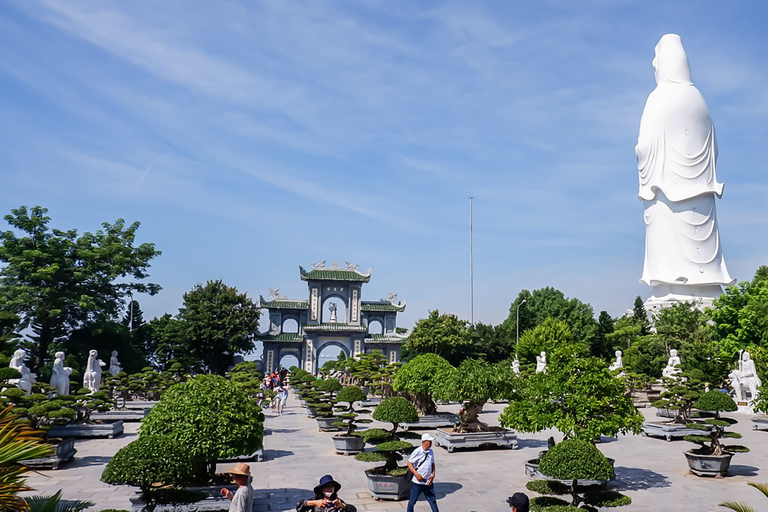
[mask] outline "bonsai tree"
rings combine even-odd
[[[181,444],[195,459],[194,475],[197,482],[204,483],[210,480],[213,476],[217,460],[250,454],[262,447],[264,417],[261,409],[233,384],[223,377],[215,375],[199,375],[192,379],[175,385],[168,389],[142,422],[140,437],[147,435],[166,436]]]
[[[577,507],[583,503],[600,507],[626,505],[632,502],[630,498],[616,492],[607,491],[589,491],[585,494],[579,494],[583,490],[577,486],[577,480],[610,480],[613,475],[613,467],[609,461],[592,442],[574,438],[566,440],[549,449],[542,459],[538,469],[542,474],[558,480],[570,480],[572,484],[568,486],[553,482],[540,481],[536,482],[529,482],[528,489],[547,494],[564,494],[569,493],[571,497],[570,507]],[[548,498],[534,498],[531,502],[531,508],[538,507],[548,510],[547,506],[567,505],[565,501]]]
[[[703,423],[688,423],[687,427],[708,432],[708,435],[685,435],[684,440],[698,444],[699,448],[691,451],[699,455],[723,455],[727,453],[744,452],[750,451],[747,447],[735,445],[724,446],[719,439],[727,438],[738,439],[742,437],[739,433],[725,431],[727,427],[737,423],[735,419],[720,417],[719,412],[733,412],[739,408],[730,395],[717,390],[712,390],[701,395],[695,405],[698,409],[715,412],[715,418],[705,419]]]
[[[33,388],[33,393],[28,396],[21,390],[15,387],[6,388],[0,394],[0,402],[4,407],[10,405],[14,406],[14,413],[19,417],[18,421],[26,424],[33,429],[42,431],[45,438],[46,432],[54,426],[68,424],[76,418],[77,413],[73,405],[77,397],[69,395],[49,398],[53,388],[44,383],[34,383]]]
[[[102,473],[101,479],[104,483],[140,487],[141,497],[145,504],[144,510],[151,512],[160,503],[169,501],[168,486],[174,487],[188,483],[192,477],[192,473],[195,463],[191,451],[185,446],[169,437],[152,435],[143,435],[119,450],[109,462]],[[192,502],[205,497],[204,492],[186,496],[176,496],[179,502]]]
[[[688,372],[683,372],[676,377],[663,377],[661,381],[666,390],[661,393],[659,400],[653,402],[653,406],[660,409],[666,409],[677,412],[672,423],[685,424],[691,421],[691,410],[696,402],[700,397],[704,387],[703,383]]]
[[[359,453],[354,457],[358,460],[366,462],[386,462],[383,466],[374,468],[368,471],[377,474],[387,474],[391,476],[402,476],[408,473],[407,466],[399,467],[397,463],[403,459],[403,454],[411,451],[414,447],[411,443],[400,440],[397,430],[400,423],[418,422],[418,415],[412,404],[406,398],[397,396],[384,399],[377,407],[373,414],[373,419],[392,424],[392,430],[374,429],[366,430],[363,434],[365,441],[376,446],[375,451]]]
[[[491,364],[484,360],[478,359],[466,359],[456,368],[445,366],[435,379],[435,397],[441,400],[461,402],[463,406],[459,414],[461,423],[455,428],[457,432],[473,432],[488,431],[489,427],[478,418],[481,409],[488,400],[500,399],[510,394],[514,386],[513,382],[517,380],[509,365],[505,363]]]
[[[407,397],[411,400],[419,415],[433,415],[438,411],[433,398],[434,389],[438,373],[444,372],[453,367],[446,360],[437,354],[430,353],[417,356],[397,370],[394,379],[393,387],[395,391],[402,391],[407,393]]]
[[[256,363],[252,361],[244,361],[234,366],[227,374],[230,381],[239,389],[245,393],[248,398],[257,403],[263,397],[263,393],[260,387],[262,380],[260,372],[256,368]]]
[[[632,398],[625,394],[625,384],[613,375],[604,360],[589,356],[585,347],[580,344],[561,345],[550,354],[547,372],[534,374],[517,381],[517,386],[509,396],[510,402],[500,416],[500,425],[524,432],[538,432],[548,428],[557,428],[567,440],[576,437],[590,442],[601,435],[614,437],[619,433],[640,433],[644,417],[634,407]]]
[[[356,380],[355,384],[364,387],[369,386],[375,393],[376,387],[380,388],[387,372],[383,371],[387,365],[387,361],[384,355],[378,350],[373,350],[372,352],[362,355],[350,364],[350,371],[352,375]]]
[[[358,410],[354,410],[354,403],[365,400],[367,396],[359,386],[349,385],[351,386],[344,386],[338,393],[336,397],[337,403],[349,403],[348,407],[341,408],[339,412],[344,412],[338,416],[343,420],[333,425],[346,429],[346,433],[341,435],[351,436],[356,435],[355,431],[357,427],[356,423],[356,419],[359,414],[369,413],[371,411],[362,409]],[[372,423],[370,419],[357,420],[358,423]]]

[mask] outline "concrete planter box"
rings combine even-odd
[[[404,430],[407,430],[417,428],[424,428],[433,429],[441,427],[451,427],[459,422],[459,417],[457,414],[449,413],[439,413],[434,415],[427,415],[419,417],[419,421],[414,423],[404,423],[400,425]]]
[[[127,409],[150,409],[159,402],[155,401],[126,401],[124,407]]]
[[[538,470],[540,459],[532,459],[525,462],[525,472],[528,477],[539,480],[555,480],[566,485],[571,485],[572,481],[570,480],[558,480],[543,474]],[[577,480],[577,485],[582,486],[603,486],[609,481],[615,479],[615,474],[614,472],[609,480]],[[608,459],[612,467],[614,466],[615,460],[608,457]]]
[[[71,460],[77,451],[74,447],[75,439],[73,438],[66,438],[55,444],[56,450],[54,454],[49,457],[23,460],[20,462],[25,466],[32,469],[50,469],[57,470],[60,464]]]
[[[114,410],[103,412],[93,412],[90,416],[91,420],[98,421],[140,421],[149,414],[150,408],[138,408],[134,409]]]
[[[670,424],[658,422],[644,422],[642,427],[644,435],[651,437],[657,437],[664,438],[668,441],[678,438],[682,438],[686,435],[702,435],[705,431],[689,428],[685,425],[681,424]]]
[[[751,418],[753,430],[768,430],[768,416],[757,416],[752,418]]]
[[[690,418],[710,418],[715,416],[714,413],[708,411],[704,411],[693,409],[690,413]],[[657,409],[656,414],[657,417],[670,418],[674,418],[677,416],[677,412],[669,409]]]
[[[437,429],[434,444],[446,448],[450,454],[457,448],[468,448],[486,446],[494,446],[509,447],[516,450],[518,444],[516,432],[506,429],[499,428],[488,432],[464,433],[455,433],[442,429]]]
[[[69,437],[85,438],[100,437],[114,438],[124,432],[123,421],[115,421],[117,422],[98,424],[69,424],[52,428],[48,433],[48,437],[60,437],[64,438]]]
[[[359,402],[363,408],[368,408],[375,407],[381,403],[383,399],[384,398],[380,397],[374,396],[375,397],[370,397],[363,401]]]
[[[336,453],[347,455],[361,453],[364,449],[365,442],[362,437],[358,436],[336,435],[332,437],[335,447]]]
[[[228,511],[232,502],[226,498],[221,493],[221,488],[227,488],[234,493],[238,487],[235,485],[222,485],[218,486],[192,487],[188,489],[201,491],[207,493],[208,497],[201,501],[185,504],[175,504],[157,505],[154,512],[196,512],[219,511]],[[145,504],[141,499],[140,492],[136,491],[133,496],[129,498],[131,503],[131,512],[143,512]]]
[[[370,491],[373,497],[377,499],[400,500],[409,498],[412,484],[412,479],[413,475],[409,473],[400,477],[395,477],[387,475],[382,475],[374,473],[370,470],[366,470],[366,474]]]
[[[692,450],[684,452],[688,462],[690,472],[698,476],[726,476],[733,454],[727,453],[720,455],[703,455],[694,453]]]
[[[314,407],[307,406],[306,409],[307,409],[307,413],[310,418],[312,418],[316,416],[316,408]]]
[[[263,462],[264,460],[263,449],[260,449],[250,454],[243,455],[231,458],[221,459],[218,460],[219,463],[240,462]]]
[[[318,424],[319,431],[326,432],[339,431],[340,428],[332,424],[342,420],[336,416],[319,416],[315,418]]]

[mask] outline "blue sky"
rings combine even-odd
[[[178,311],[183,292],[210,279],[220,279],[255,298],[275,287],[295,299],[307,296],[297,268],[321,260],[358,263],[374,272],[362,298],[372,301],[395,291],[409,304],[399,323],[408,328],[432,308],[469,318],[468,196],[474,196],[474,284],[476,321],[499,324],[519,290],[553,286],[617,317],[651,289],[637,282],[642,270],[644,231],[634,148],[642,106],[655,85],[651,65],[656,42],[666,32],[681,34],[696,84],[707,102],[717,130],[719,146],[718,177],[726,186],[718,211],[723,250],[731,275],[748,281],[759,264],[768,264],[768,62],[767,7],[758,2],[549,1],[462,1],[252,2],[175,0],[130,2],[21,0],[0,5],[0,213],[25,204],[47,206],[54,227],[94,231],[105,221],[140,220],[139,241],[153,241],[163,253],[151,266],[152,280],[165,288],[157,297],[139,299],[147,317]]]

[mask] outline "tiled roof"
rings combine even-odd
[[[344,281],[362,282],[366,283],[370,281],[371,272],[370,268],[367,273],[360,273],[358,270],[345,268],[314,268],[308,272],[303,267],[299,266],[302,281],[315,280]]]
[[[380,312],[378,311],[390,312],[388,311],[400,312],[404,311],[406,305],[404,301],[401,301],[400,304],[394,304],[389,302],[383,301],[361,301],[361,311],[373,311]]]
[[[366,332],[365,326],[356,324],[334,323],[323,323],[316,325],[304,325],[303,328],[305,332],[320,332],[324,331],[341,332]]]
[[[307,310],[309,306],[308,300],[280,299],[267,301],[262,297],[260,297],[260,303],[261,307],[269,309],[282,309],[303,310]]]
[[[303,342],[303,335],[299,333],[282,333],[277,335],[265,334],[257,336],[257,339],[261,341],[267,341],[290,342]]]
[[[407,336],[391,333],[386,334],[370,334],[366,336],[364,340],[366,344],[389,343],[403,343],[407,340]]]

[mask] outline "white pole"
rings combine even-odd
[[[517,307],[516,322],[516,352],[517,350],[517,345],[519,342],[519,312],[520,306],[525,303],[527,300],[526,298],[519,303]]]
[[[472,236],[472,206],[473,196],[469,196],[469,255],[470,289],[470,323],[474,326],[473,285],[473,259]]]

